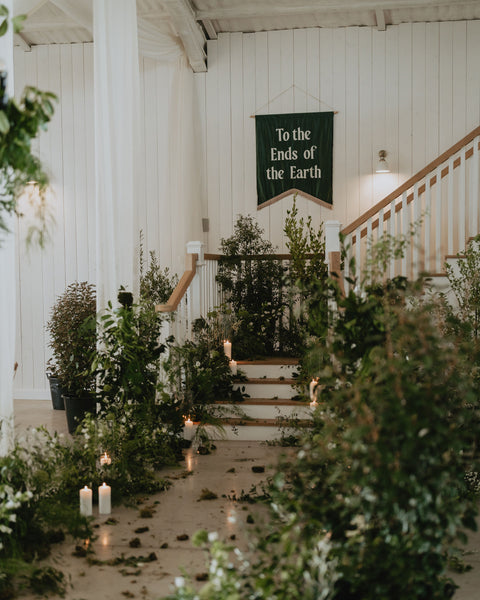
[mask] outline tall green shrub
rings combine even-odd
[[[256,356],[267,356],[282,350],[281,346],[284,308],[283,291],[283,269],[280,261],[272,259],[275,249],[271,242],[263,239],[263,231],[251,216],[239,216],[235,224],[233,236],[221,240],[222,257],[219,261],[217,279],[233,312],[236,323],[231,334],[235,358],[248,358]]]

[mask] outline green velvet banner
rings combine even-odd
[[[256,144],[258,209],[291,193],[296,192],[321,204],[331,207],[332,203],[333,128],[333,112],[322,112],[318,113],[303,113],[256,116]]]

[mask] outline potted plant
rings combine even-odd
[[[49,359],[47,362],[46,375],[49,382],[51,398],[52,402],[52,406],[54,410],[64,410],[65,406],[64,407],[63,391],[61,387],[60,380],[58,377],[57,369],[53,360]]]
[[[74,282],[68,286],[63,294],[58,297],[51,310],[50,318],[47,324],[47,330],[50,335],[50,347],[53,352],[53,358],[49,365],[58,378],[63,394],[69,432],[73,433],[87,412],[93,412],[96,404],[95,397],[95,376],[91,368],[91,362],[96,346],[96,298],[94,286],[85,282]]]

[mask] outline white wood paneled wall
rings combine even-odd
[[[283,224],[292,199],[285,199],[257,212],[256,205],[254,112],[269,113],[335,109],[334,150],[334,204],[333,211],[299,198],[300,214],[312,216],[315,225],[322,220],[339,219],[344,226],[480,123],[480,21],[392,26],[383,32],[368,28],[312,29],[251,34],[228,34],[208,43],[208,73],[195,75],[199,103],[208,205],[201,216],[209,218],[208,251],[217,252],[220,238],[230,236],[237,214],[254,214],[274,244],[284,251]],[[93,114],[93,45],[34,46],[31,52],[15,51],[16,94],[28,83],[56,92],[61,99],[48,132],[40,137],[38,149],[52,175],[52,212],[56,222],[52,243],[41,252],[35,248],[28,252],[23,243],[25,225],[19,224],[18,261],[18,315],[16,397],[48,397],[45,364],[49,354],[44,326],[55,298],[74,280],[95,281],[94,131]],[[168,143],[171,70],[145,58],[141,65],[145,168],[138,192],[141,225],[145,236],[145,252],[155,249],[163,266],[183,266],[184,242],[180,216],[175,211],[175,198],[168,198]],[[379,176],[372,174],[380,148],[387,150],[392,174]],[[287,89],[275,102],[267,103]]]
[[[27,219],[18,220],[19,233],[17,247],[18,298],[16,360],[18,367],[15,379],[15,395],[19,398],[47,398],[48,394],[45,364],[50,355],[45,327],[54,300],[73,281],[95,282],[95,177],[93,103],[93,44],[72,44],[33,47],[30,53],[15,49],[15,93],[18,98],[25,85],[34,85],[57,94],[59,99],[52,122],[36,143],[36,148],[50,174],[52,191],[50,206],[55,223],[52,229],[51,242],[42,250],[37,247],[27,249],[25,242]],[[178,219],[167,192],[168,180],[168,139],[172,68],[146,59],[141,62],[141,96],[144,130],[144,170],[139,179],[138,199],[140,216],[139,221],[144,234],[144,248],[146,259],[150,250],[155,250],[161,265],[180,271],[184,264],[185,240],[180,226],[173,227],[173,219]]]
[[[230,236],[238,214],[251,214],[257,217],[266,234],[281,252],[285,250],[283,223],[293,200],[289,197],[257,212],[255,173],[255,125],[250,115],[335,109],[333,211],[300,198],[296,201],[301,213],[311,215],[315,224],[330,219],[337,219],[345,226],[480,123],[480,71],[477,66],[480,55],[480,21],[390,25],[385,32],[369,28],[310,29],[246,34],[221,34],[217,40],[208,42],[208,73],[196,75],[197,86],[205,108],[203,128],[205,132],[208,215],[210,222],[209,251],[217,252],[220,238]],[[380,149],[387,150],[391,175],[373,175]]]

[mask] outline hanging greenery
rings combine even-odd
[[[46,232],[47,213],[45,201],[48,177],[38,158],[32,152],[31,143],[41,130],[45,130],[54,113],[53,103],[56,99],[55,94],[41,91],[34,87],[26,87],[19,101],[6,96],[7,73],[4,67],[0,67],[0,213],[0,244],[2,235],[9,231],[5,217],[14,213],[22,214],[18,207],[18,200],[28,184],[35,183],[37,203],[36,211],[39,221],[34,230],[29,231],[28,238],[31,241],[35,233],[41,246],[45,242]],[[9,25],[9,11],[5,5],[0,4],[0,38],[7,32]],[[11,20],[14,33],[20,31],[20,25],[25,17],[21,15]]]

